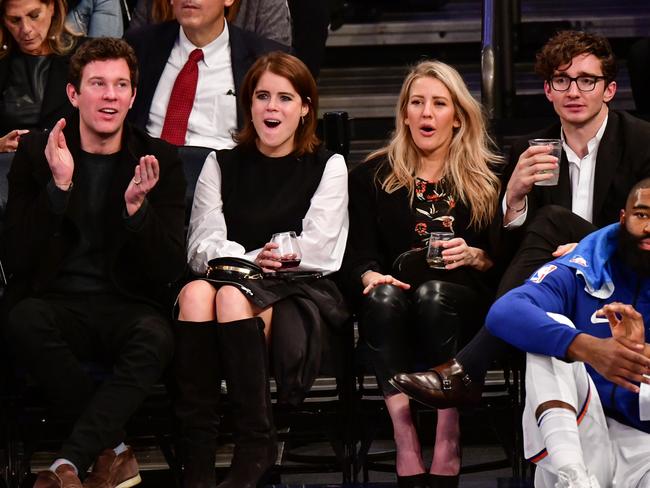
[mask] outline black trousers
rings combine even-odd
[[[359,326],[361,341],[368,354],[369,361],[384,395],[391,395],[398,392],[388,381],[396,373],[417,369],[424,369],[453,357],[464,336],[471,336],[483,319],[488,304],[481,307],[482,297],[470,287],[453,283],[432,280],[422,284],[412,291],[406,291],[392,285],[379,285],[371,290],[362,307]]]
[[[500,282],[497,294],[498,297],[519,286],[538,268],[544,264],[554,259],[552,253],[560,245],[578,241],[597,229],[594,225],[563,207],[552,205],[548,205],[540,209],[528,225],[520,247],[509,265]],[[472,340],[458,353],[457,358],[471,378],[482,381],[488,368],[495,360],[504,358],[512,349],[510,345],[489,333],[485,325]]]
[[[124,425],[149,393],[151,387],[159,380],[173,353],[173,336],[170,323],[152,306],[115,295],[96,295],[74,296],[49,295],[39,298],[27,298],[17,303],[9,312],[5,331],[9,349],[13,352],[18,366],[23,368],[38,382],[59,414],[72,415],[75,419],[69,437],[64,442],[58,456],[69,460],[75,464],[80,473],[84,473],[103,449],[115,447],[124,439]],[[98,386],[83,364],[89,361],[112,365],[112,374]]]

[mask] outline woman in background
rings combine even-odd
[[[64,0],[0,0],[0,14],[2,18],[0,35],[0,152],[16,152],[20,136],[31,130],[50,129],[60,118],[71,115],[73,111],[66,94],[69,60],[78,43],[78,39],[65,25],[66,10]]]

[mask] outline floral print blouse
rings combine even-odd
[[[454,226],[456,201],[449,189],[444,178],[436,182],[430,182],[416,176],[415,187],[415,192],[413,202],[413,209],[415,217],[415,226],[414,233],[413,248],[420,248],[426,246],[431,232],[438,232],[443,231],[450,232],[454,232]]]

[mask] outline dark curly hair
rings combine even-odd
[[[617,70],[617,64],[609,41],[604,37],[579,31],[561,31],[551,38],[536,55],[535,72],[545,80],[550,80],[558,67],[570,64],[573,58],[582,54],[592,54],[600,60],[602,71],[607,84],[616,78]]]
[[[101,38],[93,38],[82,44],[71,58],[69,71],[68,80],[75,88],[77,92],[80,92],[80,86],[84,67],[94,61],[101,61],[117,59],[124,59],[128,66],[130,73],[131,88],[135,90],[138,82],[138,65],[136,56],[132,47],[125,40],[114,38],[103,37]]]

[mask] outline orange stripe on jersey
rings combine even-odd
[[[579,426],[586,414],[590,403],[592,391],[591,393],[591,386],[589,383],[589,388],[585,402],[577,418],[577,422]]]
[[[537,454],[527,460],[533,463],[537,463],[545,458],[548,454],[548,453],[545,447],[544,449]]]

